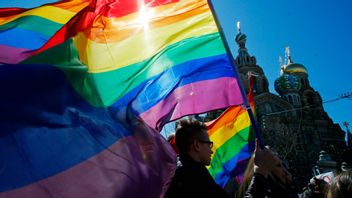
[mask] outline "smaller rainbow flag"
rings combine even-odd
[[[16,64],[39,52],[38,50],[45,46],[49,39],[60,30],[63,31],[63,27],[75,16],[85,9],[89,4],[89,0],[73,0],[69,1],[64,1],[46,4],[32,9],[18,8],[0,8],[0,64]]]
[[[242,176],[247,166],[247,163],[255,147],[255,134],[247,110],[242,106],[232,106],[224,112],[215,120],[208,123],[208,132],[210,140],[214,142],[212,161],[208,169],[210,173],[218,185],[224,187],[231,177]],[[251,89],[247,95],[251,108],[254,109],[253,93]]]

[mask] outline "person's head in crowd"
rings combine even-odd
[[[213,145],[213,142],[211,142],[208,135],[206,126],[202,123],[196,120],[187,120],[185,119],[180,121],[176,130],[176,144],[179,151],[181,157],[187,155],[191,157],[195,161],[201,162],[204,165],[210,165],[211,157],[213,152],[211,149]]]
[[[178,147],[177,149],[175,138],[175,134],[173,133],[169,135],[167,139],[167,140],[170,144],[176,153],[177,154],[179,154]]]
[[[286,168],[285,168],[283,163],[279,158],[277,153],[271,150],[269,146],[265,146],[265,150],[266,148],[272,154],[270,164],[272,164],[270,172],[268,175],[272,180],[273,182],[277,182],[277,181],[285,185],[287,181],[292,178],[290,174]],[[244,174],[243,181],[239,189],[236,194],[236,197],[240,198],[244,197],[245,194],[250,183],[252,177],[254,173],[254,156],[253,154],[249,161],[246,169]]]
[[[293,179],[291,174],[288,169],[287,165],[279,158],[277,153],[276,152],[272,152],[275,154],[274,161],[273,159],[274,166],[269,175],[272,179],[275,182],[282,185],[290,186],[294,185]]]
[[[275,154],[273,162],[272,162],[274,165],[270,175],[274,180],[282,183],[286,183],[287,175],[288,171],[285,168],[282,161],[281,160],[278,156],[278,155]]]
[[[292,185],[293,183],[292,175],[290,173],[287,166],[280,158],[278,153],[270,148],[269,146],[265,146],[266,149],[271,150],[269,151],[273,154],[272,158],[273,157],[271,162],[273,165],[271,170],[269,176],[274,182],[279,182],[277,183]]]
[[[352,171],[346,171],[344,172],[343,172],[337,176],[336,176],[335,180],[331,185],[328,194],[328,198],[348,198],[352,197]]]
[[[167,138],[167,140],[170,144],[173,140],[174,142],[175,136],[175,134],[174,133],[170,134]]]
[[[256,140],[256,146],[254,152],[254,158],[253,163],[246,168],[251,168],[252,174],[249,184],[243,183],[245,185],[245,196],[243,196],[240,192],[236,194],[236,197],[248,197],[254,196],[255,197],[259,194],[264,196],[264,194],[267,193],[265,196],[274,197],[284,197],[295,198],[298,196],[295,188],[292,181],[292,177],[285,166],[283,162],[279,157],[278,153],[272,151],[269,147],[261,148],[258,140]],[[261,192],[264,188],[258,188],[258,185],[263,186],[264,185],[267,189]],[[265,186],[263,182],[263,181],[265,181]],[[260,185],[257,183],[262,183]]]

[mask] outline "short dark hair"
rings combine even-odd
[[[329,197],[334,198],[347,198],[351,196],[352,192],[352,171],[347,171],[343,172],[336,177],[334,182],[332,184],[329,191]]]
[[[178,148],[181,155],[187,153],[188,147],[195,139],[199,139],[202,138],[203,133],[207,131],[207,128],[205,124],[200,122],[197,120],[184,119],[180,121],[179,120],[178,126],[176,130],[176,144]]]
[[[170,142],[175,138],[175,134],[174,133],[170,134],[167,138],[167,141]]]

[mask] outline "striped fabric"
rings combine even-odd
[[[210,140],[214,142],[212,161],[208,169],[210,173],[218,184],[224,187],[231,177],[241,177],[245,170],[249,159],[254,150],[255,142],[255,135],[247,110],[241,106],[234,106],[228,108],[221,116],[214,121],[208,123],[208,132]],[[251,89],[247,97],[249,101],[251,108],[254,109],[253,93]]]
[[[243,103],[238,84],[238,77],[234,72],[206,0],[147,0],[143,1],[131,0],[93,0],[88,2],[82,1],[65,1],[46,5],[29,10],[17,9],[0,9],[1,22],[0,43],[1,49],[14,49],[0,54],[0,62],[5,64],[16,63],[12,65],[3,65],[0,74],[0,88],[4,97],[0,97],[0,150],[5,151],[0,156],[0,197],[48,197],[52,196],[69,197],[158,197],[163,194],[175,169],[175,157],[171,147],[158,133],[166,122],[177,119],[185,115],[200,113]],[[22,33],[27,22],[37,33]],[[48,32],[46,38],[40,29],[46,26]],[[15,34],[7,32],[17,29],[16,37],[7,37]],[[62,17],[66,20],[57,21],[55,26],[52,21]],[[65,18],[61,11],[72,14]],[[5,27],[14,21],[12,29]],[[47,8],[56,8],[60,11],[51,11]],[[14,42],[23,39],[29,43]],[[40,20],[32,16],[39,16]]]
[[[17,63],[27,58],[33,54],[33,51],[40,49],[48,40],[74,16],[87,6],[88,2],[85,0],[73,0],[71,1],[65,1],[57,3],[43,5],[43,6],[31,9],[13,8],[0,8],[0,63],[8,63],[10,64]]]

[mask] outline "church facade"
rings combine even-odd
[[[337,162],[337,168],[345,159],[346,144],[344,138],[344,132],[337,123],[336,125],[324,110],[322,100],[320,94],[310,85],[308,71],[304,65],[292,61],[287,47],[286,52],[286,59],[285,63],[281,63],[281,75],[274,81],[275,89],[278,94],[271,93],[269,90],[269,83],[262,68],[258,65],[254,56],[251,56],[246,48],[246,35],[241,32],[234,38],[239,47],[237,56],[235,60],[241,80],[247,93],[249,89],[248,75],[255,75],[255,80],[254,87],[256,120],[264,138],[266,144],[279,154],[289,167],[290,171],[293,175],[296,182],[300,188],[308,182],[311,177],[319,159],[319,153],[322,151],[329,153],[332,159]],[[213,112],[207,114],[206,120],[211,120],[217,117],[221,112],[221,110]]]

